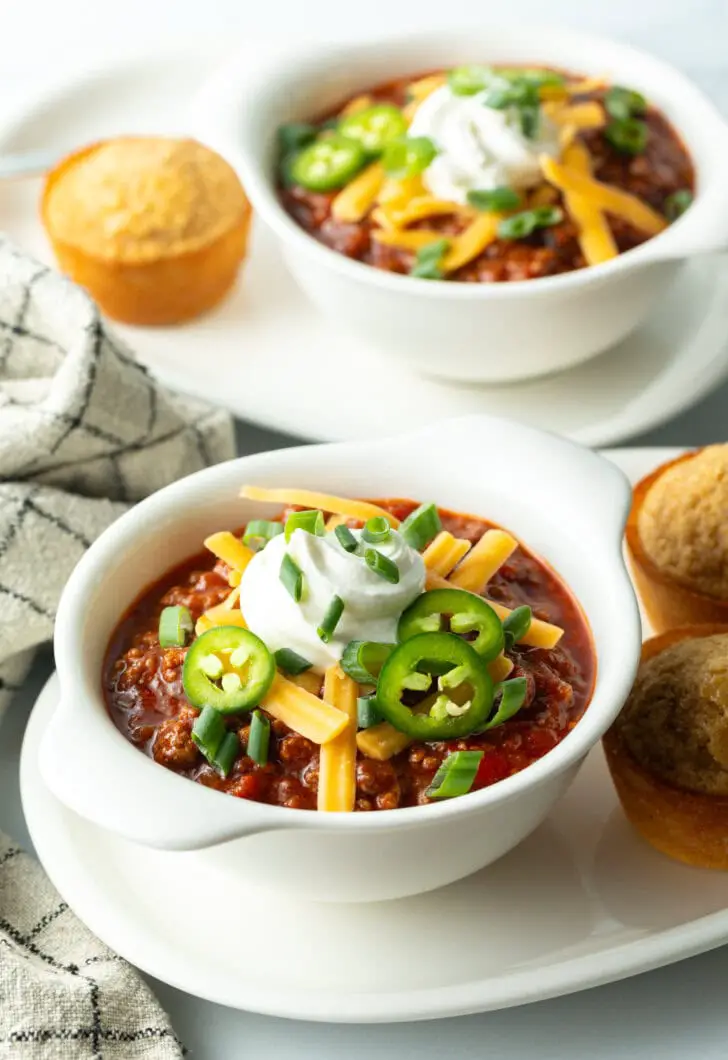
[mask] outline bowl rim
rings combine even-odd
[[[111,751],[110,736],[116,737],[114,756],[131,781],[134,774],[148,788],[152,783],[158,800],[172,804],[176,794],[197,810],[205,805],[212,813],[226,805],[218,830],[226,839],[259,831],[316,829],[331,832],[389,831],[443,822],[457,815],[477,813],[535,789],[580,762],[608,728],[624,702],[639,661],[641,637],[637,603],[625,566],[621,548],[622,532],[632,494],[625,476],[604,458],[563,438],[494,417],[473,416],[443,421],[424,429],[374,441],[305,446],[242,457],[199,471],[160,490],[124,514],[95,541],[74,570],[63,592],[56,624],[55,651],[62,692],[56,719],[72,710],[76,716],[93,714],[96,731],[103,712],[103,738]],[[610,652],[621,661],[614,673],[604,673],[596,643],[597,667],[592,697],[577,725],[553,750],[523,770],[502,781],[461,798],[367,814],[326,814],[242,800],[189,781],[139,753],[116,727],[106,707],[98,673],[92,682],[84,672],[83,624],[87,622],[92,598],[123,557],[142,541],[147,548],[153,535],[148,528],[156,515],[191,512],[205,489],[222,488],[231,478],[239,482],[249,471],[258,476],[274,468],[279,454],[294,454],[315,476],[317,454],[326,451],[340,461],[352,454],[382,454],[395,440],[421,454],[425,444],[433,445],[441,436],[443,424],[463,440],[472,438],[472,430],[497,431],[500,439],[519,434],[531,447],[547,448],[549,460],[566,472],[570,466],[581,487],[598,481],[600,488],[596,504],[603,527],[598,547],[590,549],[595,571],[620,607],[620,622],[610,628]],[[200,848],[222,841],[218,838],[188,845]],[[48,776],[42,751],[41,766],[53,791],[55,786]],[[582,608],[589,625],[591,616]]]
[[[364,61],[376,50],[415,49],[443,41],[443,50],[472,39],[473,32],[484,35],[484,51],[494,39],[523,41],[524,51],[544,50],[543,63],[549,63],[548,50],[566,42],[574,54],[574,65],[589,76],[589,63],[583,60],[594,49],[608,52],[616,61],[641,61],[651,82],[674,86],[674,96],[688,97],[696,124],[711,129],[717,143],[713,148],[713,162],[720,161],[722,151],[728,157],[728,123],[699,87],[678,69],[647,52],[604,36],[547,25],[519,26],[506,22],[489,26],[487,34],[480,27],[465,31],[426,31],[412,35],[389,35],[329,46],[312,55],[311,47],[301,47],[257,70],[245,85],[254,102],[235,113],[240,126],[236,144],[223,134],[221,150],[239,166],[244,184],[255,207],[285,245],[289,244],[342,275],[391,292],[448,301],[494,300],[549,297],[603,284],[634,269],[699,252],[728,246],[728,209],[723,209],[720,223],[716,225],[717,181],[700,187],[691,208],[664,231],[609,261],[553,276],[495,284],[433,283],[414,277],[392,273],[349,258],[316,240],[287,213],[277,195],[275,184],[263,159],[257,157],[252,141],[255,109],[278,107],[288,85],[314,82],[323,62],[348,67]],[[204,88],[196,108],[199,117],[207,109],[203,99],[230,100],[231,93],[242,90],[237,60],[233,58]],[[690,154],[700,180],[701,159],[692,148]],[[677,135],[683,137],[683,129],[676,126]],[[718,236],[709,233],[718,227]]]

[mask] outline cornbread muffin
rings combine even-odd
[[[728,626],[706,625],[673,630],[646,642],[636,681],[624,709],[604,739],[606,757],[620,800],[631,823],[654,847],[679,860],[704,867],[728,868]]]
[[[48,175],[41,200],[41,216],[61,269],[90,292],[108,316],[131,324],[173,324],[196,316],[215,305],[231,287],[245,252],[250,221],[250,206],[235,172],[219,155],[196,141],[148,137],[127,137],[96,143],[67,157]]]
[[[658,633],[678,626],[728,621],[728,443],[708,447],[666,463],[636,486],[626,533],[628,549],[636,585],[651,624]]]
[[[694,589],[721,600],[728,600],[728,443],[705,448],[688,460],[675,464],[658,477],[647,493],[638,520],[638,531],[646,552],[660,569]]]

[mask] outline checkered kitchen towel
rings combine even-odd
[[[26,257],[0,238],[0,715],[27,673],[34,648],[51,637],[55,608],[67,577],[87,546],[127,506],[174,479],[233,455],[232,427],[227,415],[163,391],[101,320],[95,307],[83,292],[51,270]],[[180,1057],[183,1051],[157,1001],[132,969],[98,942],[70,912],[36,863],[0,833],[0,1058],[132,1060]]]

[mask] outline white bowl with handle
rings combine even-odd
[[[303,289],[322,311],[390,357],[403,358],[423,373],[450,379],[490,382],[513,381],[567,369],[615,345],[646,319],[657,298],[678,278],[682,264],[693,255],[728,248],[728,126],[715,107],[691,81],[673,67],[630,46],[596,36],[521,22],[510,25],[490,25],[450,32],[435,32],[339,46],[306,47],[251,67],[249,58],[232,59],[207,85],[195,103],[195,130],[235,166],[258,214],[275,233],[288,266]],[[471,62],[559,67],[636,88],[665,114],[683,139],[696,167],[697,193],[692,207],[663,233],[606,263],[547,278],[499,283],[432,282],[390,273],[348,258],[312,238],[283,208],[276,190],[276,129],[283,123],[314,118],[380,82]]]
[[[62,699],[43,738],[41,772],[51,791],[79,815],[134,842],[171,851],[200,851],[225,870],[268,887],[319,900],[362,901],[399,897],[440,887],[491,863],[524,839],[542,820],[573,779],[583,759],[617,715],[629,691],[639,658],[641,635],[636,600],[623,563],[620,541],[632,493],[624,476],[604,458],[565,440],[513,423],[483,416],[441,422],[424,431],[376,441],[300,447],[247,457],[209,468],[167,487],[134,507],[104,532],[81,560],[64,590],[56,622],[55,649]],[[102,696],[102,666],[112,632],[134,600],[166,571],[198,551],[205,536],[275,510],[238,498],[243,482],[271,486],[298,486],[357,497],[410,497],[481,515],[508,528],[556,569],[580,602],[592,631],[597,662],[595,691],[583,717],[557,747],[521,772],[483,790],[435,804],[367,813],[339,814],[290,809],[236,798],[193,782],[162,767],[133,746],[114,725]]]

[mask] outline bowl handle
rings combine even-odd
[[[234,797],[202,786],[164,768],[133,747],[115,727],[108,716],[92,715],[81,731],[69,701],[62,699],[51,718],[42,739],[39,754],[40,771],[44,781],[54,796],[80,816],[101,827],[139,844],[165,850],[197,850],[268,831],[307,826],[309,815]]]

